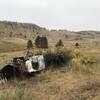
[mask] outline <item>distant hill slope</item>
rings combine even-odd
[[[37,25],[28,23],[20,23],[16,22],[4,21],[0,21],[0,37],[15,37],[19,38],[17,37],[24,38],[29,38],[33,39],[38,35],[43,35],[47,36],[50,41],[58,41],[60,39],[67,40],[65,39],[77,40],[88,39],[86,38],[92,39],[96,37],[100,37],[100,32],[96,31],[86,31],[74,32],[66,30],[48,30]]]
[[[8,52],[15,51],[25,50],[26,48],[27,41],[23,39],[17,38],[0,38],[0,53],[4,52]]]
[[[0,21],[0,36],[14,37],[29,37],[29,35],[34,34],[38,32],[40,32],[38,31],[42,29],[42,28],[34,24],[30,24],[26,23],[28,24],[24,23],[11,22],[7,21]]]

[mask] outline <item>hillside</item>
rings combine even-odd
[[[13,37],[22,38],[26,38],[24,39],[29,38],[33,39],[38,35],[42,35],[40,34],[47,36],[50,41],[50,42],[54,42],[60,40],[58,39],[67,40],[65,39],[70,40],[80,40],[89,39],[93,39],[99,37],[100,37],[100,32],[96,31],[83,31],[77,32],[65,30],[50,30],[46,29],[34,24],[28,23],[20,23],[16,22],[4,21],[0,21],[0,37]]]
[[[14,57],[26,56],[27,52],[26,48],[27,40],[31,38],[34,44],[34,38],[39,34],[45,35],[48,37],[49,43],[49,47],[48,51],[51,52],[49,51],[57,52],[58,49],[54,49],[53,46],[55,46],[55,43],[57,43],[58,39],[62,39],[64,43],[65,48],[64,49],[65,51],[69,50],[73,53],[73,57],[69,63],[70,64],[65,64],[64,67],[56,68],[52,66],[46,70],[41,71],[40,73],[33,76],[34,77],[26,78],[16,79],[8,81],[6,84],[0,84],[0,100],[100,100],[100,32],[96,31],[82,31],[76,32],[65,30],[48,30],[34,24],[21,23],[13,22],[1,21],[0,24],[0,68],[4,67],[5,65],[10,63]],[[37,49],[34,47],[31,51],[35,54],[34,55],[41,51],[43,49]],[[76,48],[75,45],[76,42],[79,42],[79,48]]]
[[[75,44],[75,42],[78,42],[82,44],[82,46],[84,46],[88,43],[92,43],[97,44],[97,43],[100,39],[100,32],[98,31],[81,31],[77,32],[65,30],[60,30],[62,29],[56,30],[52,30],[54,29],[50,30],[46,29],[34,24],[26,23],[22,23],[6,21],[0,21],[0,52],[16,51],[23,50],[26,48],[26,44],[28,39],[32,39],[32,40],[34,44],[34,39],[35,39],[37,35],[43,35],[47,37],[49,42],[49,47],[56,46],[54,45],[58,42],[59,38],[60,40],[61,38],[64,43],[65,47],[71,46]]]
[[[0,36],[13,37],[23,37],[21,38],[29,37],[30,34],[33,34],[37,32],[38,29],[38,32],[41,28],[38,26],[34,24],[30,24],[26,23],[28,24],[24,23],[11,22],[7,21],[0,21]]]
[[[23,39],[17,38],[0,38],[0,53],[3,52],[16,51],[27,49],[26,48],[27,41]]]

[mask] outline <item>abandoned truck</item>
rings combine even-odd
[[[0,71],[0,79],[2,79],[6,80],[6,81],[16,77],[16,78],[20,78],[22,76],[32,76],[35,74],[33,73],[38,73],[43,70],[51,66],[59,67],[60,66],[66,63],[70,60],[70,56],[67,55],[63,53],[56,53],[58,54],[52,53],[48,53],[44,55],[42,55],[44,54],[40,55],[25,57],[19,57],[13,58],[13,59],[10,64],[7,65],[3,67]]]

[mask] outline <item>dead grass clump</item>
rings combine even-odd
[[[98,94],[99,96],[100,90],[100,83],[95,81],[91,81],[93,82],[87,82],[87,84],[79,87],[79,88],[72,90],[67,94],[70,96],[67,96],[71,98],[68,100],[95,100],[92,98],[95,98]]]
[[[12,90],[9,94],[9,90],[7,91],[6,92],[5,94],[4,92],[0,94],[0,100],[33,100],[33,97],[30,90],[26,88],[18,87],[14,88],[16,89],[12,89]],[[12,92],[13,92],[13,93],[12,94]]]

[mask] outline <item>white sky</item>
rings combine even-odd
[[[56,29],[54,28],[61,29],[66,29],[75,31],[80,30],[100,30],[100,0],[0,0],[0,20],[16,21],[21,22],[26,22],[36,24],[40,26],[47,27],[45,28]]]

